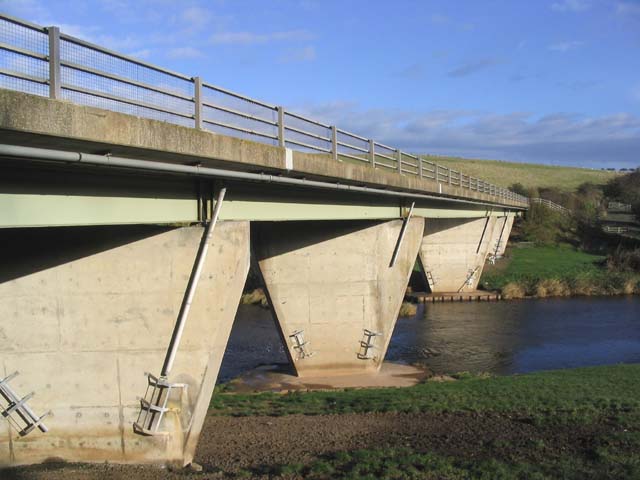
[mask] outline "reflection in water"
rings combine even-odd
[[[386,358],[390,361],[424,364],[437,373],[450,373],[464,371],[504,374],[593,365],[640,362],[640,298],[635,297],[548,299],[490,303],[447,303],[429,304],[419,310],[415,317],[398,319]],[[286,356],[270,312],[259,308],[242,306],[238,312],[221,370],[221,380],[226,380],[264,363],[287,362]]]

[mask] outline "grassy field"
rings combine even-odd
[[[213,397],[209,414],[238,416],[259,415],[277,416],[295,414],[311,415],[378,412],[436,412],[469,411],[473,412],[492,411],[507,412],[512,411],[527,412],[538,416],[536,421],[543,421],[547,414],[554,411],[570,412],[583,419],[605,408],[628,410],[632,409],[640,415],[640,365],[618,365],[603,367],[596,367],[543,372],[531,374],[498,377],[478,376],[464,373],[454,376],[458,380],[451,382],[428,382],[405,388],[363,389],[348,389],[341,391],[292,392],[287,394],[270,393],[244,394],[228,394],[218,391]]]
[[[577,250],[568,245],[557,245],[555,246],[534,246],[509,249],[506,257],[493,266],[488,265],[484,270],[480,283],[481,287],[487,290],[500,290],[505,299],[532,297],[548,297],[633,294],[640,293],[640,275],[629,271],[610,271],[603,264],[605,257]]]
[[[494,265],[486,265],[481,280],[481,285],[485,285],[489,289],[500,289],[506,284],[513,281],[530,280],[549,278],[570,278],[579,275],[594,275],[600,273],[604,269],[601,265],[606,257],[592,254],[577,250],[568,245],[535,246],[516,248],[511,248],[507,257],[499,261]]]
[[[457,381],[444,383],[428,382],[409,388],[399,388],[279,394],[268,393],[245,395],[219,393],[213,396],[211,415],[251,416],[256,415],[284,416],[292,414],[319,415],[332,414],[340,424],[340,414],[407,415],[445,415],[449,426],[441,437],[433,438],[433,446],[424,446],[413,437],[407,436],[405,441],[388,445],[374,444],[367,448],[335,451],[318,456],[311,462],[287,463],[260,468],[269,478],[348,479],[531,479],[640,478],[640,365],[615,365],[501,377],[482,377],[460,374]],[[488,419],[489,423],[504,422],[503,435],[488,437],[476,423]]]
[[[516,182],[520,183],[527,188],[540,187],[555,187],[568,191],[574,191],[581,183],[590,182],[597,184],[602,184],[619,174],[612,172],[580,168],[555,166],[536,164],[458,158],[452,157],[436,157],[424,156],[422,157],[470,175],[501,186],[507,187]]]

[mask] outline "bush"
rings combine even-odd
[[[633,250],[629,250],[618,248],[615,252],[608,256],[606,262],[607,268],[611,271],[623,271],[640,273],[640,247]]]
[[[415,316],[417,312],[417,307],[415,304],[408,302],[403,302],[400,309],[399,314],[400,318],[401,317]]]
[[[526,297],[526,291],[524,287],[521,283],[515,282],[509,282],[503,287],[501,292],[504,299],[520,299]]]
[[[549,297],[556,297],[567,296],[571,295],[571,290],[567,284],[561,280],[551,278],[553,279],[543,279],[538,281],[536,285],[536,291],[535,295],[540,298]]]

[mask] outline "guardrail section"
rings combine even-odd
[[[411,175],[486,194],[505,200],[527,203],[527,198],[505,189],[398,149],[284,109],[205,82],[199,77],[186,76],[104,48],[60,32],[57,27],[43,27],[0,13],[0,87],[162,121],[313,153],[330,154],[334,160],[354,162],[404,175]]]

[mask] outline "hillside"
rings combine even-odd
[[[614,172],[582,168],[554,166],[548,165],[487,160],[468,159],[452,157],[445,157],[424,155],[423,158],[430,160],[472,176],[480,178],[500,186],[508,187],[517,181],[527,188],[534,187],[556,187],[563,190],[572,191],[585,182],[591,182],[595,184],[603,184],[619,174]]]

